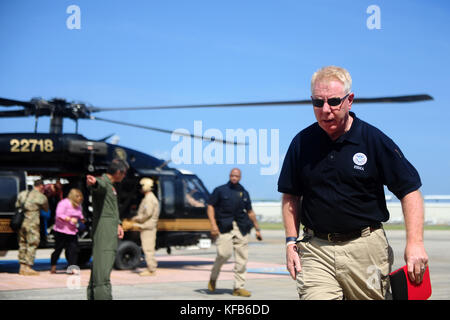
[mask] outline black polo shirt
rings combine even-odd
[[[249,193],[245,190],[241,184],[233,184],[230,182],[214,189],[213,193],[209,198],[208,203],[214,207],[215,211],[215,217],[220,233],[227,233],[233,229],[232,222],[236,221],[240,231],[244,235],[250,232],[253,225],[248,215],[248,211],[252,209]]]
[[[357,118],[354,113],[350,111],[353,121],[350,130],[333,142],[327,134],[316,122],[302,131],[294,137],[286,154],[278,182],[278,191],[282,193],[303,196],[300,220],[303,225],[318,232],[347,232],[359,229],[377,222],[386,222],[389,218],[389,213],[387,209],[383,185],[387,186],[389,190],[401,199],[407,194],[420,188],[421,182],[418,172],[404,156],[397,145],[388,137],[377,128]]]

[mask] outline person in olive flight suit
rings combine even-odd
[[[89,284],[87,290],[87,296],[88,300],[112,300],[112,290],[110,280],[110,275],[114,264],[118,242],[118,238],[122,239],[124,234],[119,217],[117,194],[113,184],[122,181],[126,175],[128,165],[124,160],[114,159],[110,165],[106,173],[100,179],[90,175],[86,176],[87,184],[92,191],[93,207],[93,260],[91,274]]]
[[[250,297],[251,293],[244,288],[246,270],[246,266],[248,259],[248,248],[249,234],[253,226],[255,227],[257,240],[262,240],[261,232],[258,225],[255,214],[252,208],[249,194],[239,182],[241,178],[241,171],[235,167],[230,173],[230,179],[228,183],[216,188],[209,199],[207,212],[211,225],[211,236],[216,239],[217,256],[210,276],[210,280],[208,286],[209,291],[214,292],[216,287],[216,282],[222,266],[231,256],[234,250],[235,261],[234,272],[234,286],[233,295],[237,296]]]

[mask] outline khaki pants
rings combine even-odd
[[[246,266],[248,259],[248,251],[249,233],[245,236],[242,235],[235,221],[233,221],[233,229],[227,233],[221,233],[216,240],[217,256],[210,277],[211,280],[217,280],[222,266],[231,256],[234,250],[235,265],[234,266],[234,289],[244,288],[246,271]]]
[[[298,248],[302,269],[297,275],[297,287],[300,300],[347,300],[390,299],[389,278],[393,261],[393,252],[387,241],[385,233],[382,228],[371,233],[367,227],[360,238],[351,241],[340,243],[333,243],[314,237],[311,230],[298,244]]]
[[[140,234],[141,242],[144,253],[147,266],[148,270],[152,272],[156,271],[157,267],[157,261],[155,258],[155,249],[156,237],[157,229],[155,228],[151,230],[142,230]]]

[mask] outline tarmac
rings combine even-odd
[[[112,270],[111,279],[114,300],[166,300],[195,302],[217,300],[241,301],[258,300],[298,300],[295,281],[288,275],[285,264],[284,230],[263,230],[264,241],[257,241],[253,232],[249,246],[249,261],[247,267],[246,289],[253,294],[248,298],[232,296],[234,262],[232,257],[224,266],[217,282],[217,290],[211,294],[207,289],[207,284],[216,253],[214,243],[209,249],[187,248],[173,248],[170,256],[163,248],[157,251],[158,270],[155,277],[142,277],[137,274],[145,268],[144,260],[137,270]],[[40,272],[40,276],[22,276],[17,274],[19,267],[17,259],[17,251],[10,251],[0,258],[0,300],[86,300],[86,290],[90,274],[89,268],[80,270],[79,276],[66,274],[66,262],[62,253],[56,274],[49,274],[51,249],[39,249],[37,254],[34,268]],[[449,275],[450,255],[450,230],[431,230],[425,232],[425,245],[429,259],[430,276],[433,290],[430,300],[450,300],[450,279]],[[406,235],[404,230],[386,230],[388,240],[394,252],[394,259],[393,271],[405,264],[403,257]]]

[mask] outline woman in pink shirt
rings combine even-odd
[[[81,205],[83,201],[83,193],[78,189],[71,189],[67,197],[59,202],[56,209],[55,224],[53,229],[55,238],[55,249],[51,256],[51,273],[56,273],[56,264],[63,249],[65,249],[65,253],[69,266],[76,265],[78,256],[78,239],[77,235],[78,231],[77,226],[78,221],[84,219]]]

